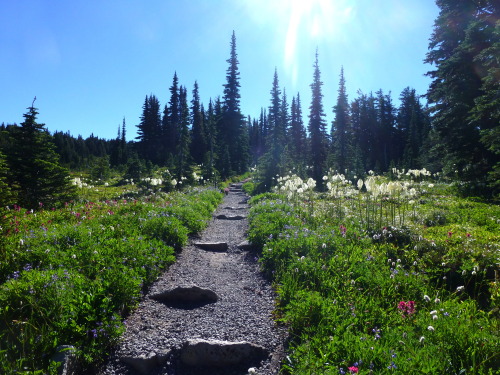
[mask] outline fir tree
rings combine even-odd
[[[2,212],[2,209],[7,206],[12,204],[16,201],[14,193],[9,185],[8,181],[8,177],[10,173],[7,163],[6,156],[0,151],[0,212]]]
[[[15,187],[19,204],[28,208],[35,208],[41,205],[49,206],[71,198],[75,192],[70,182],[69,172],[59,164],[59,157],[55,151],[55,146],[51,136],[44,128],[45,124],[41,124],[36,121],[38,113],[36,108],[32,105],[24,115],[24,120],[18,128],[12,133],[13,151],[8,157],[8,162],[11,171],[9,184]]]
[[[291,108],[290,131],[290,139],[289,144],[290,150],[295,166],[301,165],[304,167],[305,156],[306,150],[306,133],[303,121],[302,114],[301,104],[300,99],[300,95],[301,94],[297,93],[297,97],[292,98]]]
[[[190,117],[187,96],[187,90],[185,87],[181,86],[179,90],[179,108],[180,112],[178,133],[179,135],[176,151],[177,167],[177,179],[190,175],[190,167],[191,159],[189,151],[190,141],[189,125],[190,121]]]
[[[236,47],[236,38],[233,30],[230,46],[230,57],[227,61],[229,65],[226,74],[226,84],[224,84],[223,113],[221,138],[222,149],[227,150],[227,157],[222,158],[230,164],[224,167],[225,173],[222,177],[228,177],[232,172],[241,173],[246,170],[249,157],[248,152],[248,144],[242,144],[241,141],[245,138],[243,134],[244,130],[244,119],[240,109],[240,91],[239,72],[238,68],[239,62],[237,58]],[[226,155],[226,151],[222,152]]]
[[[193,92],[193,97],[191,103],[191,112],[192,120],[191,118],[192,128],[191,150],[191,154],[193,161],[197,164],[202,164],[204,156],[207,151],[206,141],[205,136],[204,121],[204,115],[202,109],[201,111],[198,83],[195,81]]]
[[[345,173],[345,170],[352,169],[353,165],[353,135],[350,121],[349,106],[345,83],[343,66],[341,69],[338,93],[337,102],[333,109],[335,117],[332,126],[332,166],[340,173]]]
[[[435,69],[427,73],[432,79],[427,95],[428,100],[434,113],[433,124],[440,139],[445,172],[452,173],[456,171],[461,178],[470,181],[483,180],[498,159],[481,141],[481,131],[487,131],[498,126],[500,115],[498,94],[499,86],[498,74],[500,61],[490,53],[499,50],[498,44],[500,8],[497,1],[489,0],[480,1],[470,0],[436,0],[440,13],[435,22],[425,62],[435,65]]]
[[[163,140],[165,147],[165,151],[166,155],[171,155],[172,158],[175,155],[180,135],[179,133],[180,123],[180,102],[178,78],[175,71],[172,84],[170,88],[170,101],[164,108],[162,122],[163,136]]]
[[[323,84],[319,67],[318,58],[318,53],[316,50],[316,56],[314,66],[313,81],[311,85],[312,94],[309,117],[309,125],[308,127],[310,139],[310,161],[312,165],[312,178],[316,180],[318,187],[321,185],[324,173],[327,151],[328,139],[326,131],[326,126],[325,115],[322,102],[323,96],[321,88]]]

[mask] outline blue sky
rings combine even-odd
[[[433,68],[423,63],[438,9],[433,0],[147,0],[0,0],[0,123],[20,123],[35,95],[40,121],[52,132],[57,130],[87,137],[92,133],[102,138],[114,138],[125,116],[129,141],[134,137],[145,95],[156,94],[162,107],[169,99],[169,88],[176,70],[181,84],[191,93],[194,82],[198,81],[202,101],[207,107],[209,98],[223,94],[231,33],[235,30],[241,82],[241,105],[244,115],[259,116],[261,106],[269,106],[271,86],[276,66],[281,87],[285,87],[289,100],[300,91],[303,113],[307,117],[315,51],[319,50],[319,62],[322,75],[325,113],[329,124],[333,118],[332,107],[336,101],[340,69],[344,69],[349,101],[355,97],[358,90],[368,93],[380,89],[391,93],[395,102],[403,89],[408,85],[424,95],[431,80],[423,74]]]

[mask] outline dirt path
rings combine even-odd
[[[277,374],[283,353],[284,329],[276,326],[272,319],[275,295],[269,284],[260,273],[255,254],[250,249],[238,247],[244,240],[248,225],[246,217],[248,213],[247,198],[238,185],[234,185],[215,214],[207,229],[183,249],[176,262],[153,286],[138,308],[128,319],[126,332],[120,346],[98,374],[105,375],[117,374],[124,375],[149,374],[160,375],[215,374],[248,374],[248,367],[255,367],[258,375]],[[190,339],[219,340],[234,342],[247,341],[265,348],[268,354],[264,359],[224,368],[187,366],[179,360],[179,353],[185,342]],[[218,297],[217,302],[198,306],[162,303],[148,297],[163,291],[192,284],[212,290]],[[207,251],[193,245],[197,242],[227,242],[229,248],[223,252]],[[241,220],[216,219],[220,215],[245,217]]]

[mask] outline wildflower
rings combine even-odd
[[[431,299],[430,298],[428,295],[424,295],[424,299],[426,302],[430,302]]]
[[[398,308],[401,312],[404,318],[405,317],[409,316],[415,313],[415,303],[414,301],[410,301],[406,302],[405,301],[401,301],[398,305]]]
[[[252,374],[257,374],[256,368],[252,367],[248,369],[248,373],[249,375]]]
[[[457,292],[459,292],[463,291],[465,287],[463,286],[458,286],[456,289]]]
[[[439,298],[436,297],[434,301],[436,304],[440,303],[441,302]]]
[[[436,315],[438,312],[435,310],[434,310],[430,312],[430,315]]]
[[[423,335],[421,338],[420,336],[419,342],[422,343],[424,342],[425,338]]]
[[[433,326],[429,326],[426,328],[430,331],[435,331],[434,327]]]
[[[391,369],[396,369],[397,367],[394,362],[391,362],[391,363],[388,367],[389,371]]]
[[[433,320],[437,320],[438,319],[438,315],[434,315],[432,316]]]
[[[358,373],[358,369],[359,371],[358,367],[354,366],[350,366],[352,367],[348,367],[349,372],[352,373]]]

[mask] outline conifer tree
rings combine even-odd
[[[291,108],[290,131],[290,142],[289,140],[290,153],[292,156],[295,165],[297,166],[301,165],[303,170],[305,160],[306,146],[306,133],[303,121],[302,114],[301,104],[300,99],[300,95],[301,94],[297,93],[297,97],[292,98]]]
[[[192,121],[191,119],[192,126],[191,153],[194,162],[198,164],[202,164],[204,156],[207,151],[206,141],[205,136],[204,121],[204,115],[200,105],[199,89],[197,81],[195,81],[194,86],[193,93],[193,97],[191,103],[191,111]]]
[[[309,125],[308,127],[310,139],[310,160],[312,168],[312,178],[316,180],[319,188],[324,174],[327,153],[328,137],[327,138],[325,115],[322,102],[323,96],[321,88],[323,84],[319,67],[318,58],[318,52],[316,51],[315,63],[314,64],[313,82],[310,86],[312,91],[312,95],[309,116]]]
[[[27,208],[35,208],[41,205],[50,206],[62,201],[69,199],[73,196],[74,190],[70,182],[69,172],[59,164],[59,157],[55,151],[55,146],[49,133],[44,128],[45,124],[36,122],[38,113],[36,108],[32,105],[24,115],[24,121],[12,132],[12,151],[8,158],[8,163],[10,168],[9,185],[15,187],[19,204]]]
[[[480,1],[472,0],[436,0],[440,12],[435,22],[425,62],[435,65],[435,69],[427,73],[432,79],[427,95],[433,114],[433,125],[440,138],[445,172],[458,174],[460,178],[470,181],[483,180],[498,159],[481,141],[481,131],[488,131],[497,127],[500,119],[499,80],[500,62],[493,53],[499,50],[498,38],[500,25],[500,7],[497,1],[489,0]]]
[[[14,193],[9,185],[8,181],[8,177],[10,173],[7,163],[6,156],[0,151],[0,214],[2,211],[2,209],[11,204],[15,203],[15,197]]]
[[[228,162],[230,164],[224,167],[225,172],[223,178],[228,177],[232,172],[241,173],[245,171],[248,165],[248,144],[245,145],[240,142],[245,138],[243,134],[244,130],[244,119],[240,109],[240,86],[239,77],[240,73],[238,68],[239,62],[237,58],[236,47],[236,38],[233,30],[230,46],[230,57],[227,61],[229,65],[226,74],[226,82],[224,86],[222,129],[220,136],[222,137],[221,141],[222,149],[224,154],[228,154],[223,157],[224,162]]]
[[[137,128],[138,149],[141,157],[154,163],[159,164],[161,161],[161,149],[162,127],[160,111],[160,104],[157,98],[153,95],[146,96],[142,111],[141,120]]]
[[[177,168],[177,177],[179,178],[190,175],[190,167],[191,159],[189,151],[190,149],[190,136],[189,129],[190,117],[187,96],[187,89],[180,85],[179,94],[179,111],[180,111],[178,132],[179,136],[176,150]]]
[[[343,67],[341,68],[337,102],[333,108],[335,117],[332,126],[332,166],[340,173],[345,173],[345,170],[351,170],[353,166],[353,134],[350,119],[348,100],[345,83],[344,72]]]
[[[177,75],[175,71],[172,84],[169,90],[170,92],[170,99],[168,105],[166,104],[164,108],[162,121],[163,137],[163,141],[165,145],[165,151],[167,159],[171,159],[175,155],[180,135],[179,133],[180,107],[179,84]]]

